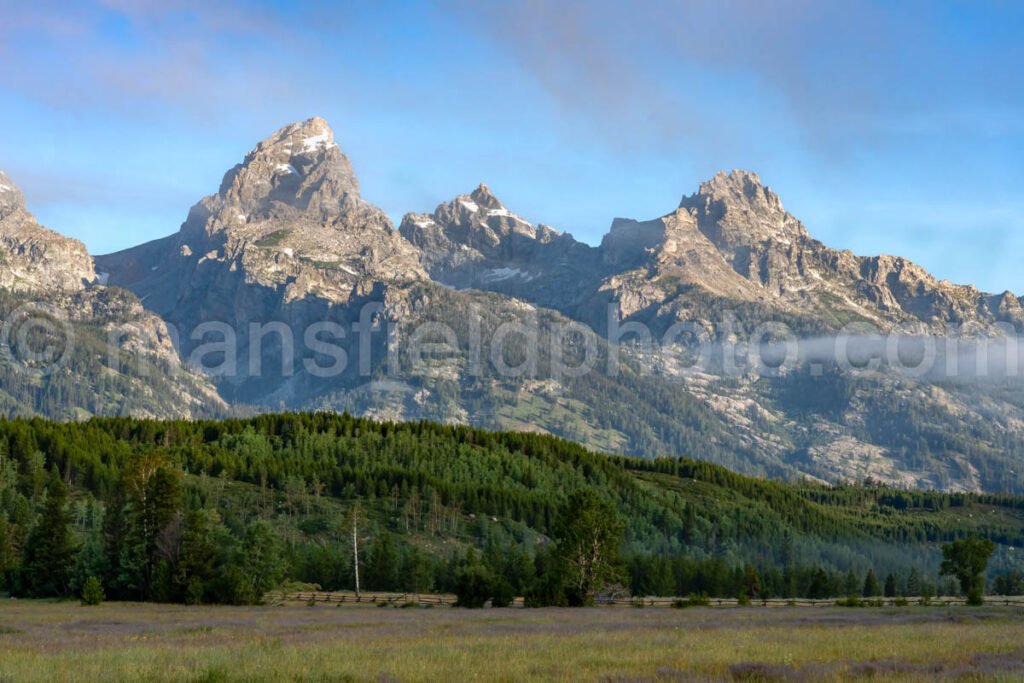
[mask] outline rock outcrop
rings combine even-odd
[[[94,272],[93,260],[82,243],[40,226],[25,206],[24,196],[9,177],[0,172],[0,318],[11,325],[0,342],[0,372],[6,381],[0,388],[0,415],[43,415],[59,418],[79,419],[95,415],[128,414],[140,417],[178,418],[220,414],[226,407],[208,379],[184,368],[168,328],[162,319],[146,309],[132,293],[107,286],[108,274]]]
[[[574,310],[585,295],[600,282],[602,270],[598,251],[544,224],[535,225],[505,207],[484,183],[469,194],[458,196],[448,203],[439,205],[432,214],[406,214],[399,232],[422,252],[422,259],[432,278],[448,286],[463,289],[470,288],[499,292],[564,312]]]
[[[92,259],[80,241],[60,235],[38,224],[35,217],[26,209],[24,195],[9,177],[0,170],[0,288],[26,293],[73,292],[79,291],[96,279]]]
[[[601,245],[603,261],[615,271],[600,285],[607,298],[619,303],[622,315],[677,318],[694,312],[684,299],[697,297],[756,304],[755,310],[773,311],[816,323],[820,329],[837,329],[847,322],[864,321],[886,328],[899,324],[942,333],[950,325],[961,325],[974,332],[991,330],[997,322],[1022,323],[1020,300],[1008,293],[996,297],[971,287],[937,280],[924,269],[898,256],[859,257],[848,251],[836,251],[811,238],[804,226],[783,208],[780,198],[752,172],[734,171],[701,184],[698,192],[683,198],[677,211],[652,221],[641,222],[617,219]]]
[[[360,198],[358,185],[349,161],[335,143],[333,134],[324,119],[314,118],[284,127],[257,145],[241,163],[226,173],[217,194],[206,197],[193,207],[178,234],[99,259],[100,268],[111,273],[111,282],[133,289],[151,309],[176,319],[175,311],[203,306],[208,314],[217,314],[215,301],[212,310],[202,305],[203,300],[222,299],[227,303],[248,299],[240,289],[252,284],[274,291],[271,297],[286,303],[312,298],[340,304],[366,293],[375,282],[403,284],[427,277],[416,249],[399,236],[383,211]]]

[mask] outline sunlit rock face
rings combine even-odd
[[[507,208],[484,183],[469,194],[458,196],[450,202],[440,205],[430,214],[409,213],[404,217],[400,227],[400,233],[421,250],[423,262],[433,279],[452,287],[489,290],[527,300],[539,305],[571,313],[597,286],[603,272],[599,251],[543,224],[535,225]]]
[[[246,301],[244,287],[255,284],[274,291],[273,298],[285,303],[311,297],[342,303],[365,292],[377,282],[406,283],[426,277],[417,250],[401,237],[381,210],[360,198],[358,185],[350,163],[334,141],[334,134],[323,119],[314,118],[284,127],[260,143],[239,164],[227,172],[217,193],[202,199],[191,209],[178,234],[99,259],[102,268],[111,273],[111,282],[129,287],[145,298],[148,307],[166,316],[198,306],[210,317],[221,313],[215,300]]]
[[[107,286],[109,273],[95,271],[93,260],[82,243],[41,226],[26,208],[24,195],[7,175],[0,171],[0,322],[4,322],[0,353],[0,415],[41,415],[61,419],[80,419],[95,415],[132,415],[140,417],[178,418],[220,414],[227,407],[207,378],[184,368],[165,321],[147,310],[132,293]]]
[[[38,293],[59,292],[69,293],[81,290],[96,279],[92,260],[83,244],[77,240],[65,237],[40,225],[26,208],[24,194],[7,175],[0,170],[0,288],[21,292],[34,292]]]

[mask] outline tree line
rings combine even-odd
[[[315,584],[329,590],[355,588],[352,513],[358,507],[359,570],[364,590],[458,593],[470,605],[524,594],[531,604],[585,604],[608,593],[748,597],[834,597],[868,593],[874,576],[882,592],[904,594],[972,589],[937,577],[941,544],[978,537],[1001,549],[1021,542],[1021,499],[1005,496],[904,492],[869,485],[835,487],[774,482],[741,476],[705,462],[682,459],[645,460],[599,455],[574,444],[537,434],[504,433],[430,423],[390,424],[327,413],[266,415],[243,420],[189,422],[110,418],[59,424],[43,420],[0,420],[0,582],[5,590],[24,596],[79,596],[91,580],[111,599],[250,604],[286,581]],[[996,552],[993,589],[1017,588],[1021,574],[1010,552]],[[599,562],[581,550],[601,547]]]

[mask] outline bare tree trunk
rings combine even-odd
[[[357,599],[360,596],[359,561],[358,542],[358,508],[354,508],[352,517],[353,521],[352,530],[352,535],[354,562],[355,591]]]

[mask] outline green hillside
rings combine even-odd
[[[908,595],[948,588],[937,576],[941,543],[972,534],[998,543],[990,568],[990,586],[1011,588],[1024,564],[1017,549],[1024,544],[1024,497],[901,491],[867,485],[832,487],[809,483],[786,484],[743,476],[706,462],[683,459],[646,460],[602,455],[550,436],[425,423],[380,423],[336,413],[264,415],[240,421],[149,421],[113,417],[66,424],[40,420],[0,420],[0,572],[9,591],[31,592],[23,568],[53,507],[46,501],[67,483],[66,513],[76,554],[57,582],[63,592],[75,592],[88,575],[100,576],[109,597],[168,600],[247,601],[256,591],[287,578],[335,589],[352,588],[351,511],[358,504],[363,588],[378,590],[450,590],[467,564],[482,563],[522,593],[544,573],[557,536],[556,517],[572,492],[587,489],[615,508],[626,527],[622,552],[630,590],[641,594],[735,596],[755,574],[758,595],[825,597],[858,591],[868,570]]]
[[[184,368],[172,347],[161,348],[158,341],[165,333],[162,322],[144,311],[138,299],[126,290],[105,287],[88,289],[63,297],[19,294],[0,289],[0,353],[0,416],[13,417],[46,416],[53,419],[78,420],[95,415],[129,415],[163,417],[185,415],[222,416],[227,410],[205,378]],[[42,360],[33,363],[34,355]]]

